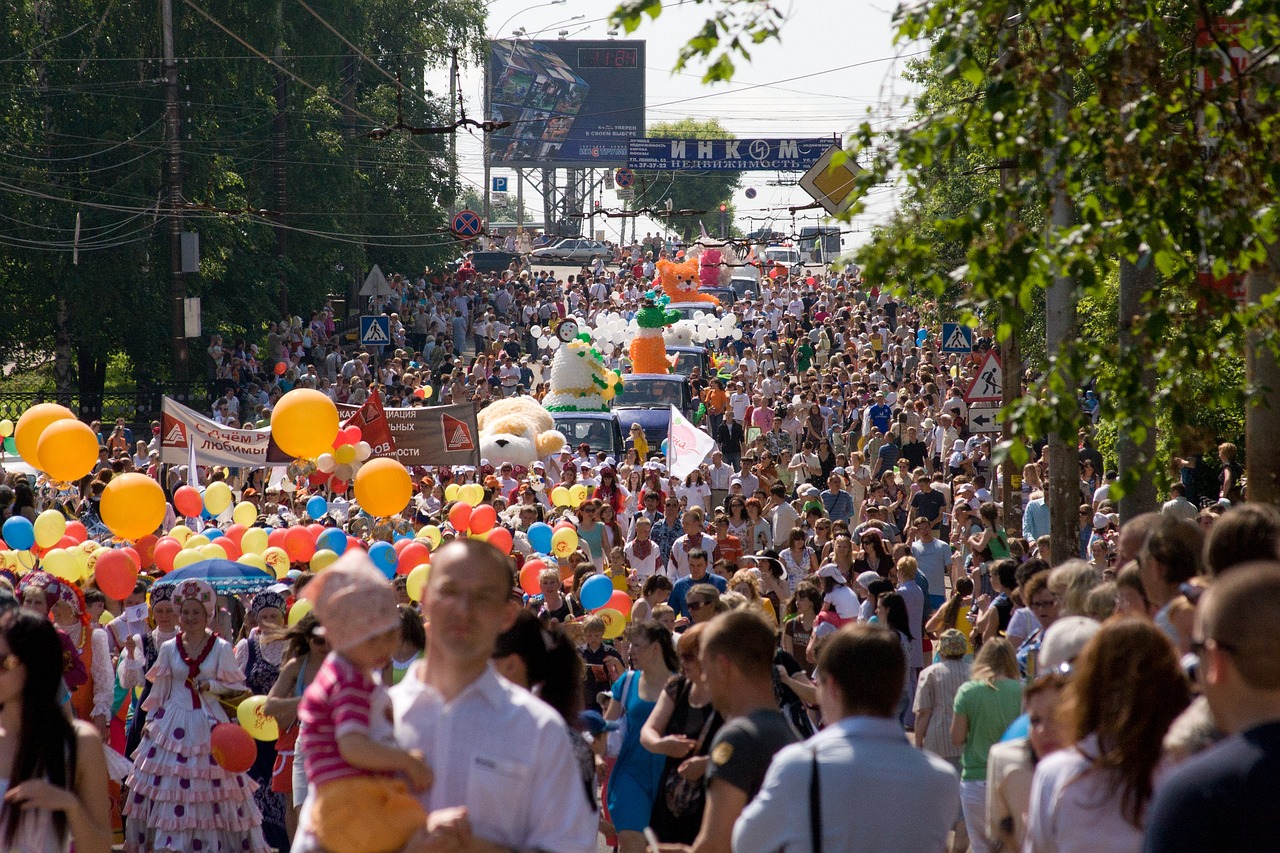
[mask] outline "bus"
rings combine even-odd
[[[801,226],[798,247],[806,264],[826,265],[835,262],[841,253],[841,228],[837,225],[822,225],[818,226]]]

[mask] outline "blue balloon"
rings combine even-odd
[[[584,581],[580,595],[580,600],[584,609],[590,611],[602,607],[607,604],[614,591],[614,587],[610,578],[604,575],[595,575]]]
[[[369,550],[369,557],[378,569],[389,579],[395,577],[398,556],[393,546],[387,542],[380,541],[373,544]]]
[[[33,524],[23,516],[13,516],[4,522],[2,530],[3,539],[9,548],[16,550],[28,550],[34,546],[35,540]]]
[[[212,520],[214,517],[209,511],[208,509],[202,509],[201,513],[200,518],[204,520]]]
[[[306,513],[313,519],[319,519],[323,517],[327,511],[328,505],[324,497],[320,495],[314,495],[306,502]]]
[[[201,531],[202,535],[211,540],[224,536],[224,531],[215,527],[211,527]]]
[[[536,522],[531,524],[527,532],[527,537],[531,547],[537,552],[546,554],[551,552],[553,531],[551,526],[543,522]]]
[[[346,535],[340,530],[336,528],[326,528],[317,538],[317,548],[330,550],[339,555],[343,554],[347,548],[349,543]]]
[[[928,340],[929,336],[929,331],[923,328],[918,331],[917,336],[917,345],[921,345]]]

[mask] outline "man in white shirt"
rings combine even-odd
[[[404,748],[421,750],[434,775],[433,786],[418,797],[429,815],[425,838],[405,850],[465,849],[470,837],[509,849],[595,853],[598,820],[587,799],[567,727],[560,715],[530,692],[501,678],[489,663],[497,636],[513,622],[519,606],[513,603],[510,561],[491,545],[473,540],[457,540],[442,547],[433,557],[432,573],[423,602],[429,640],[426,661],[415,666],[390,693],[396,741]],[[294,853],[309,853],[318,849],[309,830],[309,798],[303,809]]]
[[[690,575],[689,560],[689,553],[699,550],[705,551],[708,555],[712,554],[717,544],[715,538],[703,532],[704,514],[697,507],[686,510],[681,519],[681,524],[684,534],[675,540],[671,548],[667,574],[671,579],[676,580]]]
[[[717,449],[712,452],[712,464],[706,468],[706,475],[711,491],[711,508],[722,507],[728,495],[730,484],[730,480],[734,474],[734,468],[724,462],[722,450]]]
[[[943,758],[912,748],[895,717],[906,673],[897,636],[877,625],[846,625],[825,642],[816,672],[818,701],[829,727],[806,742],[782,748],[773,758],[759,794],[743,809],[733,828],[734,853],[769,853],[780,850],[813,850],[814,825],[810,810],[814,794],[819,805],[820,845],[823,850],[942,852],[947,849],[947,838],[959,807],[959,780],[953,767]],[[913,792],[910,798],[901,797],[903,791]]]

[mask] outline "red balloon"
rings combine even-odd
[[[232,524],[224,533],[224,538],[233,541],[236,545],[240,545],[243,536],[247,529],[245,526],[238,524]]]
[[[308,562],[316,551],[314,538],[306,528],[300,527],[294,527],[287,530],[284,537],[284,548],[292,562]]]
[[[625,615],[630,614],[633,603],[626,591],[620,590],[615,590],[604,607],[615,610]]]
[[[568,521],[562,521],[553,526],[553,533],[563,529],[574,530],[576,533],[576,526],[572,523]]]
[[[523,568],[526,569],[533,569],[535,572],[540,572],[548,567],[545,562],[539,559],[534,558],[525,562]]]
[[[347,537],[347,550],[349,551],[353,549],[359,548],[363,550],[367,550],[366,543],[362,540],[349,534]]]
[[[53,547],[55,548],[70,549],[74,548],[79,544],[71,535],[64,535]]]
[[[245,729],[234,723],[221,723],[214,726],[211,732],[210,748],[212,756],[219,766],[231,773],[242,773],[248,771],[256,759],[257,749],[255,741]]]
[[[325,529],[324,525],[319,523],[313,523],[305,526],[305,527],[311,535],[313,540],[319,536]]]
[[[283,376],[287,369],[286,363],[282,362],[278,362],[274,365],[273,370],[274,374],[278,376]]]
[[[176,539],[167,536],[159,539],[154,547],[154,556],[155,564],[164,574],[173,570],[173,563],[176,556],[182,549],[182,545]]]
[[[142,563],[140,554],[131,546],[125,546],[120,549],[131,561],[137,570],[141,568]]]
[[[496,510],[492,505],[483,504],[474,508],[468,522],[470,532],[477,535],[485,534],[494,528],[497,519]]]
[[[329,481],[331,474],[319,471],[317,471],[308,476],[308,483],[313,486],[322,486]]]
[[[235,561],[239,559],[243,552],[239,544],[225,536],[213,540],[213,544],[217,545],[225,551],[226,555],[226,559]]]
[[[406,575],[416,567],[429,561],[429,549],[424,544],[411,540],[401,540],[410,543],[401,550],[397,563],[397,574]]]
[[[345,481],[339,480],[335,478],[329,484],[329,486],[334,495],[345,495],[348,488],[348,483]]]
[[[349,444],[354,445],[359,443],[362,439],[362,432],[360,427],[356,425],[350,425],[340,432],[345,438],[342,444]]]
[[[528,595],[537,595],[541,593],[539,577],[540,571],[546,566],[540,565],[534,565],[541,561],[530,561],[521,570],[519,574],[519,580],[521,589]]]
[[[471,505],[467,503],[459,501],[451,509],[449,513],[449,521],[456,531],[461,532],[468,530],[468,526],[472,513],[473,509]]]
[[[199,517],[203,510],[203,498],[199,491],[190,485],[185,485],[178,488],[174,493],[173,503],[176,510],[185,517]]]
[[[137,541],[134,546],[141,560],[140,568],[149,568],[155,564],[155,557],[154,552],[158,539],[154,534],[148,534]]]
[[[285,538],[290,529],[288,528],[277,528],[268,535],[268,547],[279,547],[287,550],[285,543]]]
[[[94,569],[94,578],[97,586],[109,599],[122,600],[132,594],[138,575],[138,569],[123,549],[111,549],[105,551],[98,557]]]
[[[397,555],[399,555],[415,540],[407,538],[399,539],[392,543],[394,549]]]
[[[499,527],[491,528],[486,540],[505,554],[509,554],[513,545],[513,539],[510,531],[505,528]]]
[[[71,537],[76,544],[83,543],[87,538],[87,531],[84,525],[78,520],[67,521],[65,528],[65,535]]]

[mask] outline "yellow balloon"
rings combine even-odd
[[[240,544],[243,552],[261,555],[265,552],[268,546],[268,540],[269,536],[266,530],[262,528],[251,527],[243,533]]]
[[[16,568],[22,571],[29,571],[34,569],[38,560],[30,550],[19,550],[13,552],[15,565]]]
[[[215,543],[212,543],[202,546],[198,549],[203,559],[215,559],[224,560],[228,557],[226,551],[219,545]]]
[[[553,555],[563,558],[573,553],[579,543],[579,537],[576,531],[566,528],[554,532],[552,538],[552,549]]]
[[[232,519],[234,523],[249,527],[256,521],[258,514],[258,509],[254,504],[248,501],[242,501],[234,507],[232,514]]]
[[[433,386],[428,385],[423,387],[423,399],[429,399],[433,396],[434,392]]]
[[[587,497],[587,489],[585,485],[581,484],[576,484],[569,488],[570,501],[570,505],[575,508],[580,507]]]
[[[125,473],[114,477],[104,489],[100,505],[101,518],[105,525],[118,537],[129,540],[136,540],[154,532],[164,521],[167,505],[164,492],[156,481],[141,473]]]
[[[8,418],[0,420],[0,438],[6,438],[14,434],[14,423]]]
[[[41,461],[40,467],[56,481],[71,482],[79,480],[93,471],[98,459],[99,439],[96,433],[86,424],[74,419],[60,419],[48,425],[37,440],[37,452]]]
[[[557,486],[551,490],[551,499],[554,506],[559,507],[566,507],[570,505],[570,493],[569,489],[563,486]]]
[[[170,530],[168,535],[178,541],[180,545],[185,545],[187,541],[193,534],[190,528],[184,524],[177,524]]]
[[[183,549],[176,554],[173,561],[173,567],[176,570],[206,559],[198,549]]]
[[[269,572],[268,566],[260,554],[253,553],[244,553],[237,560],[239,564],[250,566],[264,572]]]
[[[480,505],[484,500],[484,488],[480,484],[470,483],[461,487],[459,491],[459,496],[461,500],[472,505],[474,507]]]
[[[429,564],[422,564],[411,570],[406,579],[406,591],[409,597],[412,601],[417,602],[421,600],[423,596],[429,576],[430,568]]]
[[[626,624],[626,617],[617,611],[610,608],[605,608],[592,614],[599,617],[605,622],[605,630],[604,635],[605,639],[614,639],[620,636],[625,628]]]
[[[360,469],[355,478],[355,497],[361,508],[371,515],[377,517],[388,517],[398,514],[408,505],[413,493],[412,479],[405,467],[395,459],[380,458],[368,460]]]
[[[83,555],[81,562],[84,577],[91,577],[96,570],[96,563],[105,549],[99,547],[89,552],[81,551],[77,548],[77,553]]]
[[[458,500],[458,498],[460,487],[457,483],[451,483],[446,486],[444,492],[446,501],[453,501]]]
[[[229,486],[225,482],[217,481],[210,484],[204,492],[204,506],[213,517],[219,515],[230,507],[233,501],[233,495]]]
[[[41,403],[27,409],[19,419],[14,429],[14,442],[19,455],[28,463],[35,467],[43,469],[39,462],[38,447],[39,438],[47,427],[58,420],[74,419],[73,413],[64,406],[51,403]]]
[[[346,444],[334,449],[332,455],[336,464],[349,464],[355,461],[356,451],[354,445]]]
[[[42,511],[36,518],[34,525],[35,543],[42,548],[49,548],[56,544],[65,534],[66,526],[66,520],[62,513],[53,509]]]
[[[330,450],[339,430],[339,416],[334,402],[324,394],[314,389],[295,389],[283,395],[272,409],[271,418],[272,436],[278,446],[287,454],[302,459],[313,459]]]
[[[105,609],[99,618],[99,623],[104,626],[108,625],[114,618],[113,614]]]
[[[279,736],[279,727],[274,718],[265,714],[263,710],[267,697],[260,695],[248,697],[241,702],[237,709],[237,718],[241,726],[258,741],[275,741]]]
[[[262,556],[270,571],[279,579],[284,578],[290,569],[290,561],[287,552],[282,548],[276,546],[272,546],[265,549],[261,556]]]
[[[306,615],[312,611],[312,605],[311,601],[304,599],[298,599],[290,609],[287,619],[287,626],[292,627],[299,623]]]
[[[60,548],[53,548],[44,554],[41,561],[45,570],[56,577],[72,583],[79,581],[81,577],[80,569],[75,558],[71,552]]]
[[[91,559],[98,549],[96,548],[86,550],[80,544],[72,548],[67,549],[75,559],[76,563],[80,570],[81,576],[86,577],[90,576],[92,569],[90,563]],[[96,558],[92,561],[96,566]]]
[[[185,549],[199,549],[210,544],[212,540],[201,534],[199,535],[193,535],[187,538],[183,545]]]
[[[422,540],[426,540],[429,544],[432,550],[439,548],[442,542],[442,534],[438,526],[432,524],[428,524],[418,531],[416,538]]]
[[[310,561],[310,567],[313,572],[319,572],[337,560],[338,556],[334,551],[327,549],[318,549],[313,555]]]

